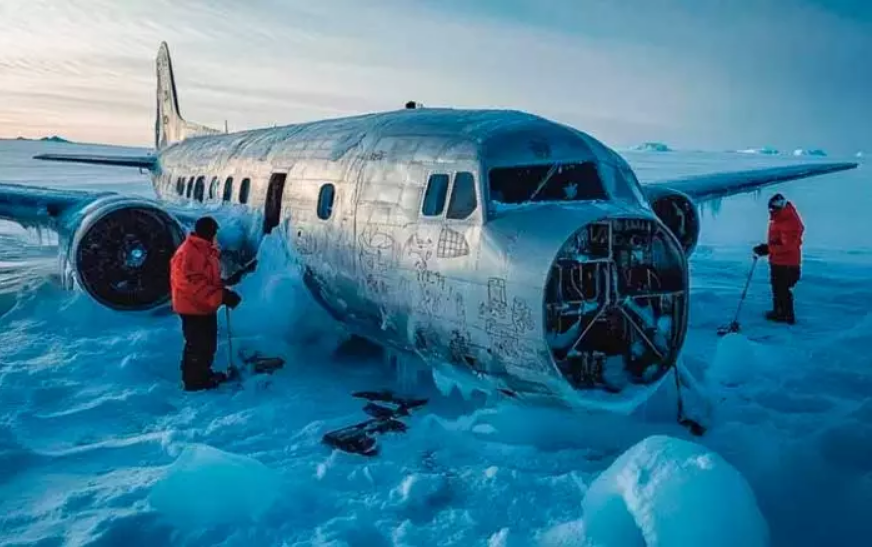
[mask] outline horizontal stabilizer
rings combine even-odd
[[[154,168],[156,164],[156,158],[153,156],[115,156],[63,154],[41,154],[33,157],[35,159],[40,160],[91,164],[141,168],[150,170]]]
[[[721,198],[737,194],[754,191],[765,186],[793,180],[858,168],[858,163],[843,162],[845,163],[816,163],[786,166],[743,171],[716,173],[669,180],[657,181],[651,185],[662,185],[686,194],[696,201],[703,201]]]

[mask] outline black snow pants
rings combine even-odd
[[[217,348],[217,313],[206,315],[180,315],[185,342],[181,366],[183,382],[186,390],[198,390],[212,387],[212,366]]]
[[[800,279],[801,275],[799,266],[792,266],[774,265],[770,264],[770,276],[773,300],[773,310],[776,318],[787,321],[791,323],[795,322],[794,305],[794,298],[791,290]]]

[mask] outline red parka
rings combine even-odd
[[[787,202],[783,208],[770,214],[768,229],[768,243],[770,264],[786,266],[800,266],[801,260],[801,249],[804,226],[798,213],[791,202]]]
[[[191,233],[176,251],[171,259],[170,278],[172,305],[174,312],[183,315],[208,315],[216,312],[222,304],[224,287],[221,275],[218,249],[211,242]]]

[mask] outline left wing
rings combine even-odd
[[[696,202],[701,202],[725,197],[737,194],[754,191],[762,187],[787,181],[799,179],[852,169],[859,167],[857,163],[843,162],[845,163],[820,163],[786,166],[743,171],[718,173],[686,177],[678,179],[666,180],[660,180],[650,183],[653,186],[663,186],[684,193]]]
[[[71,190],[66,190],[11,184],[0,184],[0,219],[12,221],[26,227],[43,227],[56,228],[56,220],[69,210],[83,205],[101,197],[114,194],[113,192],[94,192]]]
[[[117,192],[108,191],[104,192],[69,190],[12,184],[0,184],[0,219],[14,222],[26,228],[41,227],[58,230],[58,220],[68,212],[82,207],[99,199],[121,195]],[[155,207],[168,212],[184,224],[192,224],[198,217],[197,211],[162,203],[154,202]],[[135,198],[141,202],[143,198]]]

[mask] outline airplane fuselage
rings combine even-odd
[[[422,357],[429,365],[464,374],[464,381],[495,383],[508,394],[566,400],[581,392],[567,380],[570,373],[557,366],[552,338],[567,333],[554,325],[555,305],[578,308],[579,299],[547,294],[559,258],[580,252],[576,240],[598,223],[607,248],[602,257],[587,256],[591,271],[581,272],[580,259],[566,272],[589,276],[591,304],[602,308],[619,305],[630,265],[615,265],[618,233],[659,233],[660,264],[679,277],[665,293],[683,293],[687,283],[683,253],[651,210],[630,167],[619,155],[580,131],[519,111],[413,109],[283,127],[188,139],[162,150],[152,179],[159,199],[171,205],[202,207],[206,211],[246,208],[260,225],[255,236],[278,229],[301,260],[307,287],[322,305],[353,332],[384,345]],[[664,359],[671,362],[683,338],[686,301],[681,295],[664,314],[674,322],[667,331]],[[536,195],[536,185],[547,175],[566,178],[559,187],[539,189],[544,201],[523,199]],[[663,374],[658,368],[637,384],[644,388]],[[583,373],[592,373],[593,361],[585,364]]]

